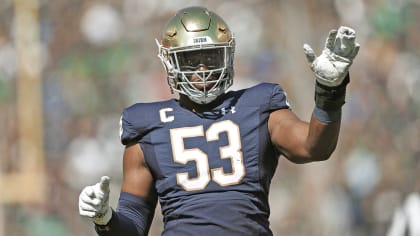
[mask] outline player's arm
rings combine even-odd
[[[124,152],[123,169],[123,180],[122,189],[116,211],[109,207],[108,200],[109,192],[109,188],[103,188],[107,199],[99,197],[102,194],[90,194],[89,188],[95,186],[89,186],[82,191],[79,200],[79,210],[81,215],[87,216],[92,218],[95,225],[95,229],[100,236],[135,235],[147,235],[152,221],[156,204],[156,194],[153,185],[153,178],[144,160],[144,156],[139,144],[127,145]],[[104,207],[97,207],[102,205],[107,205]],[[101,180],[99,186],[103,185]]]
[[[113,215],[117,216],[118,222],[117,227],[112,235],[147,235],[151,225],[153,218],[157,200],[156,193],[154,186],[154,181],[150,171],[146,164],[142,150],[139,144],[136,144],[125,146],[123,161],[123,180],[122,187],[117,209]],[[97,233],[100,228],[96,225]],[[99,234],[103,236],[111,234]],[[110,223],[113,223],[112,218]]]
[[[271,113],[268,123],[272,141],[286,158],[295,163],[303,163],[315,161],[320,161],[328,159],[336,147],[340,128],[340,120],[330,123],[326,123],[319,121],[313,114],[309,123],[302,121],[291,111],[287,109],[282,109]]]
[[[315,93],[315,107],[309,123],[301,121],[296,115],[289,110],[279,110],[271,113],[269,118],[268,125],[272,141],[287,158],[296,163],[302,163],[314,161],[320,161],[328,159],[335,149],[337,144],[339,134],[341,117],[341,108],[345,101],[346,87],[350,80],[349,73],[349,69],[359,50],[359,44],[355,42],[355,31],[347,27],[340,27],[339,29],[330,31],[329,35],[326,41],[325,47],[321,55],[317,57],[311,47],[305,44],[304,49],[307,59],[316,78]]]

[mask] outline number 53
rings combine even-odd
[[[238,125],[229,120],[219,122],[215,123],[210,126],[205,133],[203,126],[186,127],[171,129],[170,134],[174,162],[186,165],[190,161],[194,161],[197,168],[197,177],[191,179],[186,171],[176,175],[178,184],[187,191],[201,190],[205,188],[212,179],[221,186],[228,186],[238,184],[245,175],[245,169],[241,147],[240,134]],[[192,148],[186,149],[184,146],[184,138],[205,137],[208,142],[219,140],[219,134],[225,132],[226,132],[228,140],[228,145],[219,148],[220,159],[231,159],[232,171],[231,173],[225,173],[222,167],[210,169],[209,166],[208,155],[199,148]]]

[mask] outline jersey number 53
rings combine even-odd
[[[212,180],[221,186],[228,186],[238,184],[245,175],[245,166],[244,166],[240,136],[239,126],[230,120],[226,120],[214,123],[204,132],[204,129],[203,125],[191,127],[175,128],[170,130],[170,135],[174,162],[185,165],[191,161],[195,162],[197,170],[197,177],[191,178],[187,172],[178,173],[176,176],[178,185],[187,191],[201,190],[205,188],[209,183]],[[225,173],[222,167],[210,169],[209,166],[208,155],[199,148],[185,148],[184,142],[184,138],[205,137],[207,142],[216,141],[219,139],[219,135],[224,132],[227,134],[228,141],[228,145],[219,148],[220,159],[230,159],[232,167],[232,173]]]

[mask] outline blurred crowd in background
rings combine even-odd
[[[345,25],[355,28],[361,49],[351,69],[351,82],[348,87],[338,148],[329,161],[302,165],[293,164],[281,158],[271,189],[271,226],[275,235],[299,236],[304,235],[318,236],[327,235],[355,236],[386,235],[396,209],[402,205],[407,195],[420,189],[420,0],[234,0],[230,1],[214,0],[116,0],[94,1],[39,0],[40,59],[42,94],[42,132],[46,179],[45,200],[39,203],[0,203],[0,235],[15,236],[95,236],[91,221],[78,215],[78,195],[84,186],[96,183],[103,174],[111,176],[111,206],[116,206],[121,184],[123,147],[119,140],[119,120],[122,109],[134,103],[167,99],[171,96],[163,68],[157,56],[157,47],[154,40],[159,38],[164,22],[179,9],[193,4],[206,6],[224,18],[236,36],[235,76],[233,89],[244,88],[260,82],[280,83],[287,92],[294,111],[304,120],[309,120],[314,104],[314,80],[301,47],[307,42],[320,54],[330,29]],[[17,170],[26,157],[19,155],[19,123],[17,119],[16,79],[19,71],[19,59],[16,49],[14,0],[0,0],[0,146],[0,177]],[[149,235],[160,235],[162,228],[159,206]],[[10,190],[1,187],[0,196]],[[18,189],[24,189],[28,186],[13,186]]]

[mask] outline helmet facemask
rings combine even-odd
[[[229,43],[214,45],[200,45],[200,47],[193,47],[165,48],[157,42],[159,49],[159,56],[167,72],[168,83],[171,88],[172,92],[176,92],[180,94],[184,94],[190,98],[193,102],[200,104],[206,104],[211,102],[226,91],[233,84],[233,73],[234,39]]]

